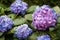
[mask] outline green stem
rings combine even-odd
[[[17,13],[13,20],[18,16],[18,13]]]

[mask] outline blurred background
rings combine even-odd
[[[28,3],[30,5],[28,6],[35,5],[40,5],[40,6],[44,4],[47,4],[53,7],[57,5],[60,6],[60,0],[22,0]],[[0,0],[0,3],[7,5],[5,6],[10,6],[10,4],[14,1],[16,0]]]

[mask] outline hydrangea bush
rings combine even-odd
[[[47,0],[41,1],[43,0],[36,0],[38,1],[34,0],[1,0],[0,5],[0,40],[60,40],[60,9],[58,5],[58,4],[53,3],[56,1],[52,2],[54,1],[49,1],[49,4]],[[56,2],[58,3],[57,0]]]

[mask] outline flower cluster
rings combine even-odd
[[[23,39],[27,37],[28,36],[30,36],[28,35],[32,33],[32,29],[29,28],[27,24],[23,24],[23,25],[16,27],[14,33],[15,37],[17,37],[19,39],[23,38]]]
[[[25,12],[27,8],[28,5],[26,5],[28,4],[20,0],[16,0],[15,2],[11,4],[10,9],[12,12],[16,13],[20,14],[18,13],[25,14]]]
[[[12,28],[13,22],[12,20],[5,15],[4,15],[0,17],[0,32],[4,32]]]
[[[48,35],[41,35],[43,36],[39,36],[38,35],[37,40],[50,40],[50,36]]]
[[[57,16],[54,10],[52,9],[47,5],[44,5],[40,7],[38,6],[37,6],[35,11],[34,12],[32,16],[33,22],[32,22],[34,26],[35,29],[41,30],[45,30],[51,26],[55,26],[56,21],[57,17]]]

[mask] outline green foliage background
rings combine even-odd
[[[33,28],[32,21],[32,14],[37,5],[41,6],[45,4],[47,4],[51,6],[56,12],[57,13],[59,13],[60,11],[60,0],[23,0],[23,1],[28,3],[29,9],[28,7],[27,11],[25,15],[19,15],[15,18],[13,18],[17,15],[9,11],[11,10],[9,8],[11,4],[12,3],[16,0],[0,0],[0,17],[2,15],[6,15],[12,19],[14,20],[14,24],[12,29],[7,32],[3,33],[0,32],[0,40],[18,40],[18,39],[14,37],[13,32],[14,27],[15,27],[22,24],[26,23],[30,26],[29,27],[33,29],[33,33],[27,38],[24,40],[36,40],[36,37],[40,35],[47,34],[49,34],[51,38],[51,40],[60,40],[60,16],[58,17],[57,22],[55,28],[49,28],[49,30],[43,31],[38,31]],[[34,5],[34,6],[33,7],[33,5]],[[18,22],[18,23],[17,24],[17,22]]]

